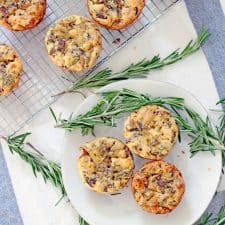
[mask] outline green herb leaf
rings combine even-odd
[[[57,118],[54,112],[50,106],[49,109],[56,123],[57,123]]]
[[[80,215],[79,218],[79,224],[82,225],[89,225]]]

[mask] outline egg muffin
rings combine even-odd
[[[139,16],[145,4],[145,0],[87,0],[87,3],[90,14],[95,21],[100,25],[103,26],[108,29],[112,29],[117,30],[122,29],[128,26],[136,20]]]
[[[7,95],[18,86],[23,68],[22,63],[16,51],[11,47],[5,44],[0,44],[0,96],[5,96]]]
[[[125,122],[124,127],[123,134],[126,139],[126,143],[130,150],[135,153],[141,157],[148,159],[155,160],[160,160],[166,156],[172,148],[177,141],[178,137],[179,130],[175,119],[168,110],[162,107],[155,105],[147,105],[131,113]]]
[[[91,21],[87,18],[83,16],[73,15],[74,16],[69,16],[62,19],[57,22],[51,27],[47,33],[45,40],[45,44],[49,55],[53,62],[60,67],[72,71],[82,71],[91,68],[95,63],[100,54],[102,46],[102,41],[101,34],[96,24]]]
[[[132,181],[132,189],[133,195],[135,200],[142,209],[148,212],[155,214],[165,214],[169,213],[177,207],[180,202],[185,191],[185,186],[183,177],[180,171],[173,165],[169,163],[162,161],[154,161],[144,164],[134,175]]]
[[[33,28],[34,27],[42,20],[45,14],[46,8],[46,0],[3,0],[1,1],[0,2],[0,24],[7,28],[8,29],[15,31],[22,31]]]
[[[119,140],[114,138],[108,137],[103,137],[90,141],[80,148],[81,152],[81,155],[78,160],[78,170],[81,178],[84,184],[90,189],[96,192],[104,194],[109,194],[114,193],[119,191],[126,186],[131,177],[134,166],[133,158],[131,153],[126,145]]]

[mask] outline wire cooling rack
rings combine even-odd
[[[74,73],[68,76],[68,73],[61,70],[51,62],[47,54],[44,44],[44,37],[50,25],[58,19],[67,15],[77,14],[89,16],[86,7],[86,0],[48,0],[48,6],[44,20],[36,27],[30,31],[20,32],[12,32],[0,27],[0,42],[6,43],[11,45],[17,50],[23,61],[24,69],[19,87],[10,95],[6,97],[0,97],[0,135],[9,135],[14,133],[21,128],[39,112],[55,101],[51,96],[65,89],[70,84],[62,77],[66,77],[75,79],[80,75]],[[112,55],[126,44],[141,31],[158,19],[162,15],[173,5],[180,0],[146,0],[146,5],[141,15],[137,21],[126,29],[119,31],[111,31],[104,29],[100,29],[103,37],[103,49],[101,55],[94,69],[111,57]]]

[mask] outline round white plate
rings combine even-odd
[[[187,144],[189,138],[183,138],[181,143],[177,143],[175,147],[165,160],[174,164],[180,169],[184,176],[186,187],[186,191],[182,200],[178,207],[171,213],[167,215],[154,215],[143,211],[135,202],[131,193],[130,186],[122,191],[120,195],[103,195],[93,192],[85,187],[81,181],[78,174],[76,162],[79,155],[79,147],[87,141],[92,140],[94,136],[82,136],[79,129],[73,132],[65,134],[66,146],[62,163],[62,172],[63,180],[69,199],[80,215],[86,219],[92,225],[190,225],[197,221],[209,204],[215,192],[219,181],[221,169],[221,154],[217,153],[214,157],[211,153],[204,152],[198,154],[192,158],[190,158],[189,150]],[[136,79],[132,80],[123,81],[111,84],[99,90],[101,91],[112,90],[119,90],[123,88],[128,88],[141,93],[147,93],[153,96],[169,96],[184,97],[186,104],[202,115],[205,119],[207,112],[203,107],[191,94],[180,88],[171,84],[156,81]],[[104,136],[112,136],[124,140],[122,134],[123,121],[127,115],[126,115],[118,121],[116,129],[102,126],[95,129],[95,133],[97,137]],[[92,95],[86,99],[78,108],[74,114],[75,115],[88,111],[98,100],[98,95]],[[145,160],[135,157],[136,171]]]

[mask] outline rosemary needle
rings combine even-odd
[[[210,35],[209,31],[204,28],[202,28],[198,34],[196,40],[192,40],[188,43],[184,49],[178,49],[174,51],[166,57],[162,59],[158,54],[151,59],[143,59],[137,63],[133,63],[123,70],[119,72],[114,73],[111,69],[107,68],[100,71],[83,77],[71,85],[68,90],[66,90],[56,95],[55,96],[71,92],[75,92],[79,89],[84,88],[94,88],[101,87],[120,80],[125,80],[131,78],[145,78],[149,71],[162,68],[166,66],[174,63],[186,57],[200,49],[200,48],[208,38]]]
[[[79,224],[82,225],[89,225],[80,215],[79,218]]]
[[[217,127],[217,133],[220,139],[222,145],[223,144],[225,147],[225,110],[223,109],[218,111],[222,112],[221,113],[219,120],[220,118],[220,122],[218,126]],[[225,103],[225,99],[220,100],[217,104],[217,105],[220,104],[223,106],[224,109]],[[225,151],[223,153],[222,151],[222,155],[224,164],[225,166]]]

